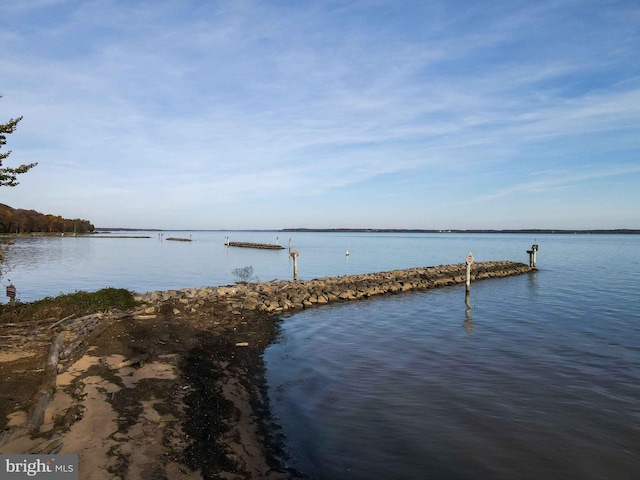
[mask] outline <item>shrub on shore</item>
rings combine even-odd
[[[232,271],[232,275],[236,278],[236,283],[247,283],[253,281],[258,281],[256,276],[254,274],[254,270],[252,266],[246,266],[241,268],[236,268]]]
[[[80,316],[111,309],[120,309],[125,310],[137,306],[134,297],[134,293],[128,290],[107,287],[94,292],[78,291],[67,294],[62,294],[56,297],[48,297],[29,303],[16,302],[12,304],[0,305],[0,321],[31,320],[45,319],[50,317],[61,318],[72,315]]]

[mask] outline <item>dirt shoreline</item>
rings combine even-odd
[[[29,410],[40,389],[45,372],[43,368],[50,347],[42,335],[54,338],[53,321],[18,333],[15,329],[3,328],[0,333],[25,337],[22,344],[0,350],[0,370],[3,386],[0,396],[0,453],[79,453],[80,478],[95,480],[120,478],[199,479],[291,478],[293,473],[284,470],[281,449],[271,432],[278,430],[271,424],[263,373],[262,352],[276,337],[278,319],[267,315],[231,313],[221,302],[207,302],[195,313],[187,312],[176,299],[158,304],[151,315],[149,309],[105,314],[97,328],[85,337],[75,357],[59,364],[55,392],[46,408],[42,422],[34,432],[26,429]]]

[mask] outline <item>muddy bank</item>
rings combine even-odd
[[[100,312],[80,318],[54,318],[17,325],[1,323],[0,376],[0,453],[79,453],[81,479],[139,478],[170,479],[203,479],[290,478],[293,474],[282,468],[282,455],[269,414],[261,355],[275,337],[280,314],[327,303],[353,300],[383,294],[430,288],[464,282],[465,265],[442,266],[294,282],[280,281],[140,294],[141,306],[131,311]],[[475,279],[514,275],[532,271],[528,266],[511,262],[487,262],[474,265],[472,272]]]
[[[170,300],[128,312],[110,312],[60,323],[53,320],[23,327],[0,327],[0,332],[22,337],[22,344],[0,350],[0,372],[3,387],[0,396],[0,453],[78,453],[81,479],[136,478],[199,479],[289,478],[285,471],[279,471],[278,452],[269,436],[269,418],[262,372],[261,353],[275,338],[277,318],[232,312],[219,302],[204,301],[196,313],[183,313],[178,300]],[[53,339],[63,335],[69,345],[77,345],[72,355],[61,355],[52,378],[46,368]],[[40,418],[33,418],[33,407],[45,401],[46,405]],[[53,381],[55,387],[49,396],[42,388]],[[92,330],[84,327],[86,323],[94,323]]]

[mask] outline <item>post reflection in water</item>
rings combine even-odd
[[[473,319],[470,312],[471,311],[470,296],[468,291],[465,296],[465,303],[466,307],[465,312],[465,320],[462,325],[462,327],[465,331],[467,335],[471,335],[473,332]]]

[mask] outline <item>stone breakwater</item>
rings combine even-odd
[[[227,243],[227,246],[235,247],[248,248],[263,249],[280,250],[285,248],[281,245],[275,244],[256,243],[248,242],[237,242],[233,241]]]
[[[362,299],[384,294],[423,290],[456,284],[465,283],[466,275],[466,264],[452,264],[364,274],[294,281],[278,280],[254,283],[240,283],[228,286],[193,288],[145,293],[136,295],[137,300],[155,304],[168,301],[176,301],[177,305],[173,312],[195,313],[207,302],[220,302],[226,305],[228,311],[238,314],[249,311],[274,315],[330,303]],[[522,263],[507,261],[488,261],[473,264],[471,268],[471,282],[483,279],[504,277],[528,273],[536,269]]]

